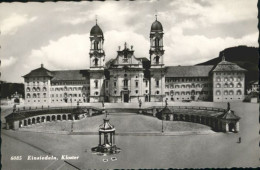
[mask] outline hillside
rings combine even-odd
[[[18,94],[22,94],[24,98],[24,84],[20,83],[12,83],[2,82],[0,85],[0,90],[1,90],[0,94],[0,98],[8,98],[6,97],[10,98],[12,94],[13,95],[16,91]]]
[[[246,74],[246,81],[249,82],[254,80],[258,80],[259,78],[258,64],[259,62],[259,48],[253,47],[242,46],[238,46],[236,47],[231,47],[224,50],[220,52],[218,57],[202,63],[196,64],[199,65],[215,65],[219,63],[222,59],[223,53],[224,52],[226,60],[237,64],[241,67],[249,71]]]

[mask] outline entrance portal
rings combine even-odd
[[[129,102],[129,94],[125,94],[123,95],[124,101],[125,102],[127,102],[125,103]]]

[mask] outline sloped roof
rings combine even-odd
[[[60,70],[58,71],[52,71],[53,75],[53,77],[52,81],[67,80],[87,80],[89,77],[89,70]]]
[[[199,65],[197,66],[172,66],[166,67],[166,77],[208,77],[211,70],[212,70],[213,66],[214,65]]]
[[[239,120],[240,118],[240,117],[235,115],[234,112],[235,111],[230,110],[229,111],[225,111],[224,114],[220,115],[220,118],[228,120]]]
[[[246,70],[237,65],[237,64],[223,60],[214,68],[213,72],[214,70],[214,72],[225,71],[246,71]]]
[[[114,131],[115,130],[114,126],[109,123],[109,119],[107,118],[102,119],[104,120],[104,123],[99,126],[99,131]]]
[[[163,108],[160,112],[163,114],[172,114],[172,112],[167,106]]]
[[[31,71],[31,72],[23,76],[24,77],[53,77],[53,76],[52,72],[48,70],[42,66],[41,67]]]

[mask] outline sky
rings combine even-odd
[[[158,21],[162,23],[164,31],[164,47],[165,51],[164,60],[166,66],[185,65],[193,65],[219,56],[219,52],[229,47],[244,45],[258,47],[257,10],[257,0],[182,0],[160,1],[154,0],[146,1],[116,1],[94,2],[51,2],[39,3],[35,2],[25,3],[0,3],[0,26],[1,34],[0,36],[1,80],[12,82],[23,82],[22,76],[39,67],[43,63],[45,68],[50,70],[89,69],[89,52],[90,46],[89,33],[91,29],[95,24],[95,18],[103,31],[105,40],[104,43],[104,48],[106,55],[106,61],[117,56],[118,45],[123,47],[125,42],[135,50],[135,58],[144,57],[149,58],[149,48],[150,44],[149,35],[152,23],[155,21],[155,13],[158,17]]]

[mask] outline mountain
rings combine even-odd
[[[15,94],[16,91],[18,94],[22,94],[22,95],[24,99],[24,84],[20,83],[15,83],[1,82],[0,85],[0,98],[8,98],[6,97],[10,98],[11,96],[11,95]]]
[[[229,61],[235,63],[241,67],[247,70],[246,75],[246,81],[247,83],[253,81],[255,81],[259,79],[259,72],[258,68],[259,60],[259,48],[254,47],[250,47],[244,46],[240,46],[227,48],[220,52],[218,57],[202,63],[196,64],[199,65],[217,65],[222,59],[223,53],[226,61]]]

